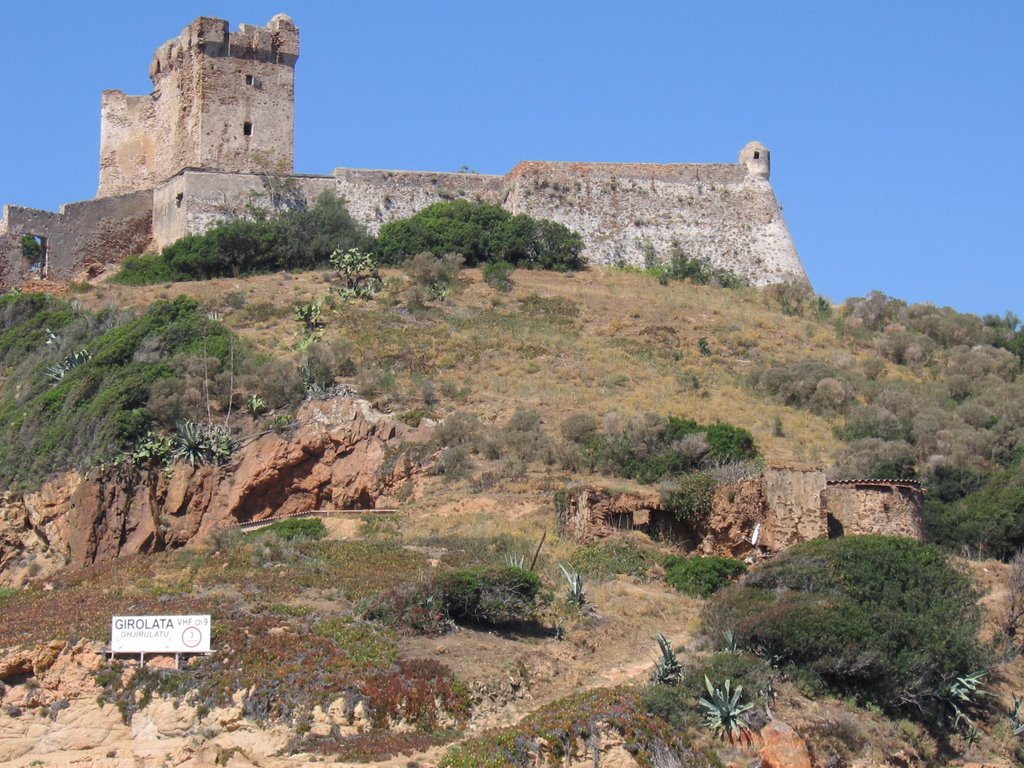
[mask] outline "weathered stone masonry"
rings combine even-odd
[[[663,505],[659,494],[613,495],[585,487],[571,493],[557,515],[562,534],[579,541],[602,537],[619,530],[637,530],[672,539],[698,553],[753,558],[779,552],[799,542],[822,538],[875,534],[923,539],[923,491],[918,483],[910,480],[878,479],[827,481],[824,471],[817,468],[768,467],[760,476],[725,484],[716,489],[709,518],[695,526],[678,522]]]
[[[264,27],[244,24],[231,33],[225,20],[200,17],[157,51],[150,68],[154,91],[143,97],[106,90],[101,105],[100,183],[97,200],[64,206],[59,214],[6,206],[0,225],[0,288],[46,273],[58,280],[78,279],[117,265],[125,255],[164,246],[184,235],[204,231],[218,221],[238,215],[253,201],[266,203],[267,183],[285,183],[308,202],[325,190],[343,197],[354,217],[375,233],[383,223],[411,215],[434,202],[462,198],[500,205],[512,212],[556,220],[581,233],[588,263],[643,265],[650,260],[665,261],[678,252],[743,276],[755,285],[808,280],[770,185],[770,151],[756,141],[746,145],[735,164],[680,164],[521,162],[505,175],[338,169],[328,176],[293,174],[294,70],[299,53],[299,32],[290,18],[280,13]],[[21,256],[21,237],[27,233],[46,239],[46,264],[34,272]],[[111,233],[122,230],[126,238],[113,243]]]

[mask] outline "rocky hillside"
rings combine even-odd
[[[333,270],[148,286],[77,285],[66,296],[0,298],[0,411],[4,415],[0,512],[0,761],[5,764],[297,765],[321,760],[379,765],[747,765],[844,765],[1009,764],[1018,758],[1014,698],[1024,687],[1016,654],[1019,566],[961,560],[947,577],[944,553],[1011,555],[1024,540],[1024,508],[1016,500],[1023,394],[1016,318],[978,318],[874,295],[833,308],[802,289],[699,286],[637,272],[594,269],[565,274],[517,270],[503,280],[467,269],[444,292],[415,270],[385,272],[383,289],[373,300],[350,299]],[[789,624],[759,625],[752,616],[789,617],[759,586],[805,573],[804,556],[825,574],[831,553],[808,549],[774,577],[760,565],[739,583],[743,562],[689,557],[694,542],[624,530],[585,544],[560,534],[555,508],[571,489],[644,500],[700,532],[704,501],[768,466],[821,467],[831,479],[904,476],[926,484],[925,544],[898,557],[912,569],[887,574],[908,595],[919,578],[946,579],[961,603],[894,605],[886,625],[919,627],[911,635],[875,637],[879,621],[843,624],[846,651],[808,624],[795,645]],[[170,658],[106,660],[102,652],[114,613],[211,613],[215,655],[186,660],[177,672]],[[831,616],[839,594],[817,603],[817,579],[799,577],[800,615]],[[716,702],[727,680],[743,686],[738,711],[715,722],[700,697]],[[306,523],[242,534],[237,523],[312,511]],[[971,631],[939,653],[944,632],[930,624],[938,617]],[[927,688],[882,685],[912,670]],[[901,667],[881,663],[902,649],[918,654]],[[854,681],[819,659],[865,671]],[[795,646],[823,649],[813,663],[793,652]],[[679,674],[650,683],[675,657]],[[933,667],[934,658],[961,659],[963,666]]]

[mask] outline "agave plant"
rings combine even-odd
[[[1012,698],[1012,705],[1008,712],[1011,723],[1012,734],[1019,737],[1024,735],[1024,699],[1020,699],[1014,694]]]
[[[739,644],[735,632],[732,630],[728,630],[723,633],[723,651],[731,653],[737,653],[739,650]]]
[[[47,346],[52,346],[58,349],[64,341],[61,335],[54,332],[49,328],[45,328],[44,331],[47,337],[45,344]]]
[[[249,396],[246,402],[246,408],[249,413],[255,416],[257,416],[265,412],[267,407],[266,401],[258,394],[254,393]]]
[[[222,463],[230,457],[236,448],[234,442],[226,429],[210,425],[203,425],[187,420],[179,423],[174,438],[174,445],[172,455],[174,459],[187,461],[193,466],[206,463]]]
[[[506,553],[505,558],[507,566],[523,569],[525,566],[525,556],[521,554]]]
[[[750,730],[744,714],[753,707],[752,703],[739,703],[743,686],[738,686],[732,691],[730,680],[726,680],[722,688],[714,687],[705,674],[705,682],[708,698],[701,697],[698,702],[703,711],[705,725],[714,730],[721,738],[728,738],[730,742],[750,740]]]
[[[568,583],[568,591],[567,598],[570,604],[576,605],[582,607],[586,602],[586,598],[584,586],[584,578],[582,574],[568,569],[560,562],[559,566]]]
[[[661,656],[657,661],[651,676],[652,683],[668,685],[677,685],[682,679],[682,667],[670,642],[660,631],[656,637],[661,651]]]
[[[91,355],[85,348],[66,356],[63,361],[51,365],[46,368],[46,374],[55,384],[60,382],[68,372],[82,365],[91,359]]]
[[[977,705],[977,698],[988,694],[981,686],[981,679],[985,676],[986,672],[977,672],[955,678],[944,687],[941,697],[941,706],[940,719],[954,728],[965,726],[969,729],[973,724],[965,711]]]

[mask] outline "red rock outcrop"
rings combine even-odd
[[[39,493],[22,496],[7,494],[0,498],[0,583],[19,584],[33,576],[45,575],[65,565],[78,567],[132,553],[149,552],[182,545],[228,524],[320,509],[373,508],[377,500],[408,479],[417,466],[396,459],[401,443],[423,441],[429,428],[413,429],[374,409],[364,400],[341,397],[305,403],[298,411],[296,432],[289,438],[273,433],[264,434],[240,448],[230,462],[220,467],[175,464],[169,472],[161,469],[139,472],[112,471],[84,478],[74,472],[46,485]]]
[[[764,743],[759,753],[760,765],[764,768],[812,768],[812,761],[806,744],[796,732],[788,725],[779,721],[772,721],[761,730],[760,735]]]

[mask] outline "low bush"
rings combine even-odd
[[[573,552],[568,561],[572,570],[592,580],[599,581],[608,579],[618,575],[641,577],[658,562],[658,555],[653,549],[641,547],[632,542],[611,542],[581,547]]]
[[[271,218],[241,219],[220,224],[200,235],[188,235],[167,246],[159,253],[126,259],[111,282],[126,285],[139,285],[188,280],[201,280],[219,277],[232,277],[284,270],[310,269],[327,265],[334,251],[360,247],[367,249],[371,243],[363,228],[354,221],[339,198],[324,192],[311,207],[283,211]]]
[[[705,466],[753,460],[759,456],[750,431],[722,422],[704,426],[691,419],[646,414],[632,419],[619,431],[606,435],[594,434],[587,436],[571,425],[570,431],[582,445],[585,460],[592,469],[649,483],[685,474]]]
[[[706,598],[748,571],[746,565],[741,561],[729,558],[692,556],[690,557],[670,557],[665,562],[666,582],[677,590],[693,597]]]
[[[482,270],[482,274],[484,282],[499,292],[507,292],[511,290],[514,285],[511,276],[514,271],[514,267],[506,261],[502,260],[485,264]]]
[[[694,526],[699,526],[707,521],[711,514],[713,506],[714,493],[718,483],[714,475],[706,470],[687,473],[661,484],[660,492],[663,505],[678,521],[688,523]]]
[[[405,297],[410,304],[422,305],[430,301],[443,301],[459,286],[459,273],[464,261],[459,253],[447,253],[436,256],[428,252],[420,252],[406,260],[402,266],[410,282],[410,287],[405,293]]]
[[[426,252],[438,256],[451,253],[462,254],[468,267],[502,261],[516,268],[541,269],[564,271],[582,268],[582,239],[578,234],[555,222],[535,219],[525,215],[513,215],[499,206],[462,200],[431,204],[411,217],[387,223],[380,228],[375,252],[383,264],[397,265],[414,255]]]
[[[949,681],[984,669],[990,658],[976,640],[981,618],[970,579],[956,570],[936,546],[901,538],[867,536],[811,541],[797,545],[711,599],[705,613],[705,635],[716,640],[731,630],[738,646],[765,656],[798,671],[806,683],[934,723],[947,702]]]
[[[504,625],[529,621],[534,618],[541,589],[540,578],[535,572],[512,566],[463,568],[439,576],[435,582],[441,594],[446,612],[453,620],[488,625]]]
[[[361,610],[364,617],[404,631],[420,634],[437,634],[447,631],[454,622],[500,627],[526,623],[535,619],[541,596],[541,580],[535,572],[513,566],[477,566],[456,569],[417,583],[404,585],[364,602]]]
[[[324,538],[327,534],[327,530],[322,520],[318,518],[294,518],[276,522],[264,528],[258,529],[248,535],[256,537],[270,535],[275,536],[285,541],[309,540],[314,541]]]

